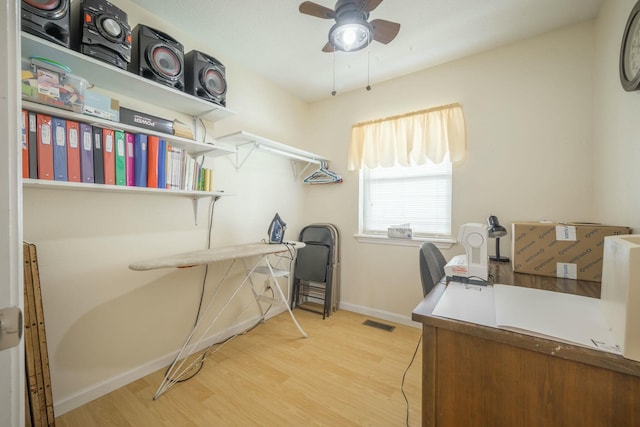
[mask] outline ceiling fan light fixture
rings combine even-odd
[[[338,23],[333,26],[329,33],[329,41],[336,50],[348,52],[360,50],[365,47],[371,42],[373,33],[373,28],[368,22],[365,21],[361,22],[356,22]]]

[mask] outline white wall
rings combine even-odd
[[[202,268],[135,272],[128,269],[129,263],[167,254],[206,248],[208,200],[199,201],[198,226],[194,224],[192,201],[187,197],[32,189],[24,190],[24,239],[37,244],[45,314],[54,401],[58,415],[141,374],[156,362],[179,348],[194,320],[203,272]],[[289,225],[285,238],[294,238],[304,223],[301,186],[294,180],[289,161],[275,156],[256,152],[251,155],[239,171],[235,170],[233,157],[208,159],[215,171],[215,189],[232,194],[216,203],[212,244],[218,246],[258,241],[266,237],[268,224],[277,211]],[[228,88],[227,107],[239,114],[218,123],[207,123],[208,142],[213,136],[243,130],[296,146],[304,133],[307,105],[277,87],[219,57],[228,68]],[[125,0],[115,0],[115,4],[128,12],[130,25],[142,22],[167,32],[183,43],[186,51],[196,48],[215,56],[215,44],[200,44]],[[170,106],[157,106],[154,99],[136,100],[117,94],[122,104],[170,119],[175,118]],[[257,315],[257,309],[237,315],[247,302],[245,295],[229,311],[232,315],[222,318],[216,331]],[[209,288],[217,283],[228,264],[213,265],[209,272]],[[237,268],[231,273],[231,281],[240,274]]]
[[[640,179],[640,92],[625,92],[620,84],[618,64],[621,40],[628,16],[636,0],[608,0],[603,6],[597,20],[594,71],[594,87],[595,91],[593,128],[594,132],[594,149],[593,156],[594,166],[595,200],[594,209],[597,220],[630,226],[638,233],[640,229],[640,193],[638,189]]]
[[[342,283],[341,302],[343,306],[398,321],[407,321],[422,295],[419,279],[417,248],[360,243],[351,236],[358,231],[358,173],[345,171],[351,124],[454,102],[463,104],[468,133],[468,157],[465,163],[453,168],[453,231],[465,222],[485,222],[489,214],[495,214],[507,228],[513,220],[592,221],[592,99],[593,23],[589,22],[433,68],[381,84],[375,84],[369,93],[364,90],[347,93],[312,105],[309,146],[332,159],[331,168],[345,177],[345,183],[335,186],[314,186],[305,190],[305,203],[309,220],[335,222],[343,233]],[[509,238],[502,240],[502,253],[509,253]],[[463,252],[457,245],[445,255]]]

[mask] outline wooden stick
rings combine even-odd
[[[24,268],[24,306],[25,314],[24,319],[25,339],[25,354],[26,370],[31,420],[33,426],[40,427],[46,418],[46,412],[44,404],[44,395],[43,391],[40,387],[41,370],[38,339],[37,334],[37,323],[35,315],[35,308],[33,296],[33,286],[32,279],[31,258],[28,244],[23,244]],[[43,410],[45,416],[43,419]]]
[[[31,269],[34,295],[35,309],[37,321],[41,368],[42,374],[45,401],[47,425],[50,427],[55,426],[55,420],[52,395],[49,362],[46,336],[44,315],[37,257],[36,246],[30,243],[29,248],[31,263]]]

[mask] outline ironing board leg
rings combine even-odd
[[[266,255],[265,257],[265,262],[270,272],[271,277],[273,282],[273,286],[276,290],[282,303],[286,308],[293,322],[296,326],[304,338],[309,337],[299,324],[296,319],[289,305],[288,301],[283,292],[278,282],[272,267]]]
[[[172,386],[176,384],[193,366],[193,361],[186,366],[187,358],[196,352],[201,346],[202,342],[222,314],[243,287],[248,283],[259,310],[262,321],[265,321],[265,312],[259,302],[259,297],[251,277],[259,264],[264,261],[269,270],[269,274],[272,280],[272,285],[278,295],[277,301],[285,306],[293,321],[303,337],[307,338],[307,334],[298,323],[289,306],[289,304],[277,280],[276,276],[267,256],[263,254],[248,272],[242,282],[236,285],[234,290],[214,317],[199,336],[195,343],[192,343],[194,336],[200,325],[203,318],[205,318],[217,296],[217,292],[212,295],[209,300],[201,315],[192,329],[173,362],[167,371],[153,398],[155,400],[157,399]],[[246,272],[247,270],[244,259],[241,259]],[[230,268],[232,267],[236,260],[234,259]]]

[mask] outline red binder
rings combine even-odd
[[[22,130],[21,137],[22,171],[22,178],[29,178],[29,143],[28,120],[28,112],[23,109],[22,112]]]
[[[67,173],[69,182],[81,182],[80,155],[80,142],[79,123],[72,121],[66,121],[67,137]]]
[[[158,188],[158,157],[159,141],[159,137],[150,135],[148,138],[147,150],[148,154],[147,175],[147,187],[152,188]]]
[[[104,127],[103,132],[104,172],[104,184],[111,185],[115,185],[115,139],[114,130],[105,128]]]
[[[38,179],[49,180],[54,180],[53,158],[52,135],[52,120],[51,116],[41,114],[37,114],[36,123],[37,121],[37,159]]]

